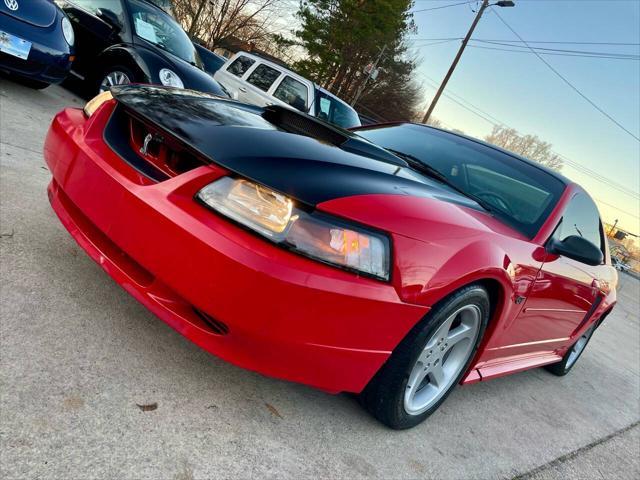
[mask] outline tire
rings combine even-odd
[[[360,403],[377,419],[393,429],[406,429],[418,425],[438,409],[466,373],[482,339],[490,316],[490,304],[488,292],[481,285],[470,285],[458,291],[436,305],[423,320],[418,323],[401,342],[386,362],[359,396]],[[437,365],[443,373],[438,375]],[[456,342],[449,345],[452,340]]]
[[[561,361],[544,367],[549,372],[557,376],[562,376],[566,375],[571,371],[586,348],[597,326],[597,321],[590,328],[585,331],[564,355]]]
[[[107,86],[135,83],[139,81],[136,75],[132,71],[131,69],[123,65],[111,65],[103,70],[101,74],[97,78],[95,82],[94,93],[97,94],[105,90],[105,82],[111,74],[116,76],[111,79],[113,83],[109,85],[107,81]],[[121,83],[115,80],[118,79],[127,80]]]

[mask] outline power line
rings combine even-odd
[[[640,60],[640,55],[616,53],[612,52],[602,52],[578,50],[556,49],[537,47],[533,48],[542,55],[565,56],[569,57],[590,58],[615,59],[622,60],[631,60],[636,61]],[[489,41],[484,41],[471,39],[471,41],[478,41],[495,45],[503,45],[511,48],[504,48],[492,47],[484,45],[467,45],[470,47],[498,51],[531,54],[535,53],[523,46],[509,44]],[[445,38],[432,41],[411,39],[405,40],[412,43],[414,48],[419,48],[439,45],[459,40],[459,38]],[[418,44],[418,42],[429,42],[423,43]]]
[[[495,47],[491,47],[478,45],[469,45],[469,47],[488,50],[527,54],[538,53],[542,55],[561,56],[569,57],[590,58],[612,59],[636,61],[640,60],[640,56],[618,56],[606,54],[579,54],[565,53],[543,52],[533,52],[529,51]]]
[[[436,7],[432,7],[423,9],[415,10],[408,13],[416,13],[435,10],[443,9],[457,6],[462,5],[469,3],[468,0],[466,1],[452,4],[444,5]]]
[[[451,40],[462,40],[462,37],[453,37],[433,38],[428,38],[410,37],[412,38],[407,38],[407,40],[412,41],[432,41]]]
[[[630,216],[635,218],[639,218],[638,214],[633,213],[622,209],[616,206],[606,202],[597,198],[593,198],[596,202],[601,203],[622,213],[624,213]]]
[[[451,100],[472,113],[483,119],[489,123],[494,126],[500,126],[505,124],[487,112],[484,111],[470,102],[455,94],[450,90],[449,90],[443,94]],[[437,89],[438,85],[436,81],[430,77],[425,75],[428,82],[432,87]],[[454,98],[454,96],[458,98],[459,101]],[[468,105],[460,103],[463,102]],[[474,109],[478,111],[474,111]]]
[[[640,43],[618,42],[594,42],[572,41],[558,41],[520,40],[494,39],[471,39],[472,41],[485,42],[523,43],[536,44],[549,44],[572,45],[598,45],[621,46],[640,46]],[[419,37],[413,37],[412,40],[424,40],[429,41],[434,40],[455,39],[462,40],[462,37],[439,38]]]
[[[611,188],[631,197],[640,199],[640,194],[592,170],[587,167],[576,162],[557,152],[552,152],[557,155],[571,168],[589,177],[606,185]],[[504,122],[473,104],[459,95],[456,94],[449,89],[444,95],[451,100],[462,107],[494,126],[498,126],[507,127],[508,125]],[[424,75],[428,82],[433,88],[437,88],[437,83],[431,77]],[[451,95],[457,97],[460,101],[455,100]],[[522,133],[515,130],[518,134]],[[460,102],[464,102],[466,105]]]
[[[507,28],[527,46],[549,69],[573,90],[603,115],[625,132],[636,140],[640,142],[640,138],[634,134],[615,119],[584,94],[561,74],[524,40],[500,15],[497,11],[493,11],[493,12]]]
[[[540,51],[545,51],[567,53],[589,54],[598,55],[607,55],[629,57],[638,57],[638,55],[634,54],[614,52],[607,52],[588,50],[579,50],[565,49],[542,47],[530,47],[535,50]],[[511,44],[506,42],[502,42],[485,40],[471,40],[474,41],[488,44],[495,45],[505,46],[511,48],[526,49],[526,46],[516,45]]]
[[[590,169],[556,152],[555,152],[566,164],[578,171],[620,192],[640,200],[640,194]]]
[[[640,46],[640,43],[618,42],[592,42],[570,41],[548,41],[514,40],[492,39],[475,39],[475,41],[488,42],[522,43],[537,44],[549,44],[572,45],[595,45],[618,46]]]
[[[454,98],[446,93],[446,92],[442,94],[458,105],[483,119],[489,123],[495,126],[498,126],[493,121],[486,117],[482,114],[475,111]],[[437,89],[437,85],[431,85],[436,89]]]
[[[414,45],[414,47],[425,47],[437,45],[451,42],[456,40],[458,39],[443,39],[445,40],[436,41],[424,44],[418,45]]]

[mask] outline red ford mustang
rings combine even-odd
[[[170,326],[206,350],[241,367],[333,392],[355,392],[372,415],[393,428],[413,427],[435,411],[457,383],[468,384],[539,366],[563,376],[573,367],[593,333],[615,304],[617,276],[611,263],[597,207],[583,189],[554,172],[482,142],[421,125],[403,123],[361,128],[352,134],[281,107],[258,108],[204,94],[152,87],[117,87],[89,102],[84,110],[67,108],[55,117],[46,140],[44,154],[53,176],[48,192],[53,209],[74,238],[115,281]]]

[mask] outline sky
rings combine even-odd
[[[553,150],[567,158],[561,173],[583,186],[597,202],[605,223],[619,219],[618,227],[640,235],[640,142],[618,127],[567,85],[533,54],[483,49],[469,46],[465,51],[445,91],[457,100],[483,116],[476,115],[443,95],[433,113],[446,127],[459,129],[472,136],[482,138],[490,132],[494,123],[504,124],[526,134],[534,134],[553,145]],[[483,40],[519,40],[494,14],[493,9],[526,41],[549,42],[592,42],[631,43],[637,45],[599,45],[540,43],[532,44],[538,47],[640,55],[640,0],[515,0],[515,8],[490,7],[486,10],[472,38]],[[544,59],[581,92],[635,136],[640,138],[640,61],[629,59],[588,58],[545,55]],[[422,83],[425,93],[425,103],[431,99],[460,46],[459,40],[434,44],[442,39],[464,37],[472,23],[478,2],[472,1],[466,4],[413,14],[418,31],[410,36],[411,50],[420,60],[415,79]],[[415,0],[414,11],[459,3],[465,0]],[[468,45],[508,48],[500,45],[472,42]]]

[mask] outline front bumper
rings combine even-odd
[[[200,188],[225,173],[215,166],[201,167],[160,183],[138,182],[134,171],[109,149],[102,139],[102,132],[113,105],[106,104],[88,121],[80,110],[67,109],[56,116],[46,139],[45,158],[53,174],[48,194],[53,208],[73,237],[114,280],[166,323],[204,349],[234,364],[271,376],[310,385],[331,392],[360,392],[410,328],[426,314],[429,308],[402,303],[392,285],[360,277],[313,261],[281,249],[225,220],[194,201],[193,197]],[[212,328],[206,317],[222,323],[229,331]]]

